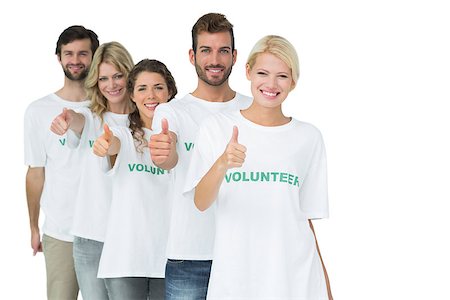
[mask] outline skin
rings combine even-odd
[[[102,95],[107,99],[107,111],[119,114],[126,114],[129,112],[128,99],[128,95],[126,91],[126,80],[124,74],[118,70],[116,68],[113,64],[104,62],[99,65],[99,77],[97,82],[97,86]],[[83,115],[72,110],[64,108],[62,113],[55,117],[51,125],[50,130],[56,134],[60,135],[64,135],[69,129],[75,132],[79,136],[82,134],[85,123],[85,119]]]
[[[236,61],[237,55],[237,50],[231,51],[231,36],[229,32],[221,32],[217,33],[201,32],[198,36],[198,45],[195,53],[193,49],[189,49],[189,59],[191,63],[196,69],[198,77],[198,82],[197,87],[192,93],[192,95],[205,101],[218,102],[226,102],[234,98],[236,93],[229,86],[228,78]],[[176,149],[177,136],[174,132],[170,131],[170,125],[166,120],[162,120],[163,130],[158,134],[152,135],[149,145],[153,163],[157,166],[163,169],[169,170],[175,167],[178,161],[178,156]]]
[[[159,104],[167,102],[172,97],[169,93],[167,85],[163,77],[157,73],[144,71],[137,76],[133,93],[131,96],[132,101],[136,103],[144,128],[151,129],[152,120],[153,120],[154,111]],[[95,154],[101,157],[117,155],[120,150],[120,141],[110,130],[106,123],[104,126],[104,134],[99,137],[95,142],[93,146],[94,155]]]
[[[247,65],[246,70],[247,78],[251,83],[251,89],[254,100],[251,106],[247,109],[242,111],[242,115],[249,120],[257,124],[265,126],[278,126],[288,123],[291,119],[283,115],[281,106],[284,101],[294,86],[294,82],[291,75],[291,70],[283,61],[271,54],[262,53],[258,56],[252,69]],[[241,167],[245,161],[245,154],[246,150],[245,146],[238,143],[238,129],[234,127],[231,139],[223,153],[216,161],[211,168],[196,187],[194,201],[198,209],[202,211],[210,207],[216,198],[222,182],[227,170],[232,168]]]
[[[247,119],[257,124],[265,126],[279,126],[290,122],[291,118],[285,116],[282,111],[282,104],[295,86],[290,69],[282,60],[271,54],[264,53],[257,56],[255,64],[252,68],[248,65],[246,67],[246,74],[247,78],[251,83],[251,90],[254,100],[252,104],[248,109],[241,111],[242,115]],[[232,136],[223,153],[216,161],[207,173],[200,181],[195,189],[194,203],[199,210],[203,211],[210,207],[217,197],[221,185],[224,177],[228,169],[241,167],[245,163],[246,151],[246,147],[238,142],[238,128],[234,125]],[[315,239],[317,249],[323,269],[327,286],[328,299],[333,300],[329,279],[319,248],[312,221],[308,220]]]
[[[56,95],[68,101],[79,102],[85,100],[86,94],[83,84],[83,74],[91,66],[92,58],[91,43],[89,39],[84,39],[80,40],[76,40],[61,47],[61,55],[57,56],[58,60],[62,67],[65,74],[64,84],[62,88],[56,92]],[[33,250],[33,255],[42,251],[42,246],[40,238],[39,224],[40,206],[40,201],[45,180],[45,167],[31,167],[30,165],[26,175],[26,191],[31,233],[31,247]]]

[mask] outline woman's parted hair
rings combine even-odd
[[[164,79],[168,87],[169,97],[168,101],[172,100],[178,92],[177,89],[175,80],[166,65],[161,62],[157,60],[151,59],[143,59],[135,65],[128,75],[127,88],[129,95],[133,95],[134,90],[136,82],[138,75],[144,72],[157,73],[161,75]],[[131,129],[134,140],[137,142],[136,146],[139,152],[142,152],[142,149],[146,146],[147,142],[144,137],[143,124],[139,112],[135,103],[131,100],[132,109],[129,115],[129,128]]]
[[[296,51],[293,45],[286,39],[280,36],[274,35],[267,35],[256,42],[248,57],[247,64],[251,70],[255,64],[257,56],[263,53],[269,53],[277,57],[287,64],[291,70],[294,83],[296,85],[299,78],[300,73],[299,68],[299,59]]]
[[[88,76],[85,81],[85,88],[87,92],[88,99],[91,100],[90,110],[97,115],[103,120],[103,115],[108,109],[107,99],[103,95],[98,87],[99,72],[99,68],[102,63],[107,63],[112,65],[125,76],[127,80],[129,72],[133,69],[134,64],[131,55],[123,45],[117,42],[113,41],[101,45],[95,52]]]

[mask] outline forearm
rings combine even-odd
[[[221,156],[200,181],[196,187],[195,192],[194,201],[196,206],[200,211],[204,211],[210,207],[217,197],[222,182],[227,170],[226,161],[225,164]]]
[[[40,200],[44,184],[45,176],[44,169],[43,167],[33,168],[30,167],[27,172],[26,179],[26,193],[28,208],[29,216],[30,228],[32,232],[39,232],[39,224],[40,204]]]
[[[318,253],[322,266],[324,273],[325,280],[326,282],[328,299],[331,300],[333,300],[333,296],[332,296],[330,283],[326,268],[322,258],[318,243],[314,228],[311,220],[309,220],[309,224],[314,236],[315,240],[316,246]]]
[[[177,165],[178,161],[178,155],[176,150],[171,151],[167,159],[164,163],[156,163],[154,162],[155,165],[160,168],[166,170],[170,170],[174,168]]]
[[[84,128],[85,123],[85,119],[84,115],[80,113],[76,113],[75,111],[71,110],[69,110],[69,113],[72,119],[69,126],[70,130],[74,131],[78,136],[81,136],[82,133]]]
[[[113,136],[111,140],[111,144],[108,150],[107,154],[110,156],[114,156],[118,154],[120,150],[121,144],[120,140],[115,136]]]

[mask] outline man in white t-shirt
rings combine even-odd
[[[251,103],[251,98],[241,95],[230,88],[228,79],[236,59],[237,52],[234,46],[233,26],[222,14],[210,13],[199,18],[192,29],[192,48],[189,52],[190,62],[195,66],[198,77],[198,84],[196,89],[182,98],[157,107],[152,125],[154,132],[161,132],[151,137],[149,145],[153,162],[158,166],[166,170],[174,169],[174,186],[171,190],[173,205],[167,249],[166,280],[166,299],[205,299],[207,290],[212,259],[215,228],[214,211],[200,212],[194,206],[193,193],[183,194],[184,180],[186,176],[199,125],[203,119],[215,113],[231,110],[237,110],[247,108]]]
[[[31,103],[25,113],[24,124],[25,164],[29,166],[26,176],[26,188],[31,234],[31,246],[34,254],[43,251],[45,256],[47,279],[47,299],[77,299],[79,289],[74,268],[72,250],[73,237],[70,233],[75,198],[80,170],[79,152],[69,150],[66,136],[58,136],[50,131],[50,125],[55,116],[62,112],[64,108],[76,109],[88,105],[84,84],[84,80],[87,76],[94,52],[99,46],[97,33],[78,25],[67,27],[60,35],[56,47],[56,55],[65,75],[64,86],[59,90]],[[39,226],[39,217],[41,207],[45,216],[45,220],[42,230],[42,244]]]

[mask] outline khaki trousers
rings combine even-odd
[[[74,268],[73,253],[73,243],[59,240],[51,237],[44,234],[42,240],[43,251],[45,258],[47,278],[47,296],[49,300],[77,300],[79,289]]]

